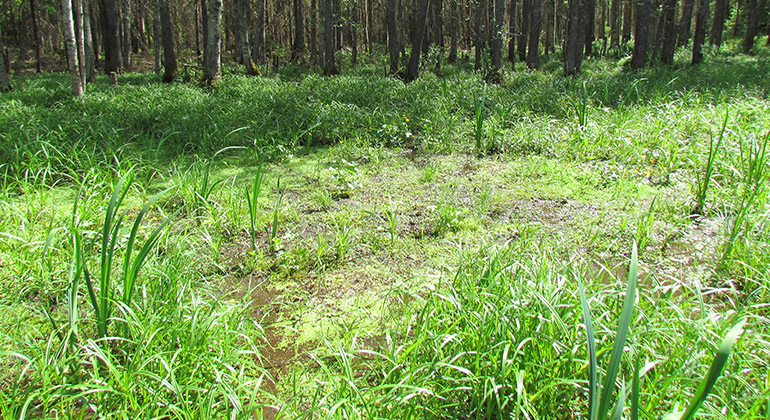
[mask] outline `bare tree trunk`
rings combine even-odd
[[[592,55],[592,50],[594,38],[596,0],[583,0],[581,6],[581,25],[584,31],[582,38],[584,51],[584,55],[588,56]]]
[[[758,23],[761,15],[764,11],[766,0],[751,0],[750,3],[746,31],[742,46],[745,54],[749,54],[754,46],[754,40],[757,34]]]
[[[324,75],[331,75],[338,74],[339,70],[336,65],[335,60],[335,51],[334,4],[334,0],[321,0],[323,4],[324,54]]]
[[[168,83],[172,83],[176,78],[178,69],[175,51],[175,37],[171,20],[168,2],[170,0],[159,0],[160,6],[159,8],[162,32],[162,36],[164,55],[164,69],[163,82]]]
[[[527,56],[526,52],[527,50],[527,41],[529,32],[530,16],[532,9],[532,2],[535,0],[522,0],[522,10],[520,14],[520,19],[518,43],[517,48],[519,61],[525,61]]]
[[[397,75],[400,73],[399,62],[399,52],[400,48],[398,40],[398,30],[396,20],[396,14],[397,0],[388,0],[386,10],[386,24],[388,39],[389,60],[390,74]]]
[[[539,55],[539,43],[542,24],[542,5],[541,0],[532,0],[531,18],[527,56],[527,67],[530,69],[538,69],[540,64]]]
[[[206,55],[206,49],[208,45],[208,6],[205,0],[199,0],[199,5],[201,18],[201,34],[203,50],[203,54],[204,60]],[[200,51],[197,51],[199,55],[200,57]]]
[[[253,49],[252,53],[252,57],[258,64],[263,65],[266,63],[265,33],[265,13],[266,5],[265,0],[257,0],[257,9],[256,26]]]
[[[609,18],[610,22],[610,50],[616,49],[620,46],[621,22],[620,18],[621,0],[611,0],[610,7],[610,14]]]
[[[448,58],[448,62],[452,63],[456,62],[457,58],[459,25],[458,8],[457,0],[450,0],[450,6],[451,10],[450,17],[450,50]]]
[[[647,51],[649,40],[649,25],[651,0],[636,0],[636,24],[634,34],[634,47],[631,64],[633,69],[640,69],[645,66],[647,59]]]
[[[74,25],[76,48],[78,67],[78,73],[80,78],[81,90],[85,93],[86,85],[86,73],[85,69],[86,61],[85,56],[83,10],[82,0],[72,0],[72,13]]]
[[[725,22],[728,0],[716,0],[714,14],[710,34],[709,43],[713,46],[720,47],[722,42],[722,36],[724,29],[724,22]],[[699,0],[699,5],[701,4]]]
[[[661,62],[664,64],[669,65],[673,64],[677,38],[676,16],[677,6],[677,0],[664,0],[662,5],[663,9],[662,14],[663,30],[663,41],[661,55]]]
[[[160,74],[162,65],[161,60],[162,34],[160,14],[160,2],[166,0],[154,0],[153,7],[153,35],[154,57],[154,70],[156,74]]]
[[[677,40],[677,47],[685,47],[688,45],[691,34],[691,24],[694,10],[695,0],[683,0],[682,12],[679,24]]]
[[[508,13],[509,19],[509,29],[510,39],[508,45],[508,61],[515,64],[516,30],[516,8],[517,0],[510,0],[509,5]]]
[[[305,36],[304,16],[303,5],[303,0],[294,0],[294,22],[295,26],[294,41],[292,47],[292,55],[291,60],[295,63],[300,63],[304,62],[306,53]]]
[[[311,0],[310,7],[310,49],[311,61],[314,66],[318,65],[318,56],[317,33],[317,4],[316,0]]]
[[[129,72],[131,69],[131,0],[121,0],[121,13],[122,11],[121,32],[122,36],[121,43],[121,51],[124,68]]]
[[[482,22],[483,18],[484,5],[483,0],[476,0],[475,4],[474,13],[474,51],[475,53],[474,68],[477,72],[482,69],[482,60],[485,48],[484,35],[484,30]]]
[[[693,52],[691,64],[696,65],[703,61],[703,57],[702,48],[705,43],[706,29],[708,24],[709,8],[709,0],[698,0],[698,9],[696,17],[696,24],[693,39]]]
[[[581,0],[570,0],[569,4],[565,53],[564,71],[566,75],[574,75],[579,72],[582,64],[583,52],[583,48],[580,48],[580,36],[582,32],[580,23],[581,15],[581,8],[582,4]]]
[[[412,50],[410,54],[410,58],[407,70],[404,78],[407,82],[412,81],[417,79],[419,75],[419,67],[422,43],[423,39],[426,35],[429,0],[419,0],[416,19],[414,22],[415,35],[412,41]]]
[[[41,43],[40,36],[38,28],[37,15],[37,8],[35,4],[35,0],[30,0],[30,17],[32,22],[33,42],[33,47],[35,51],[35,63],[36,73],[42,73],[41,62]]]
[[[83,88],[80,75],[77,48],[75,35],[75,31],[73,15],[73,7],[72,0],[62,0],[61,4],[62,22],[64,34],[68,65],[72,87],[73,95],[78,97],[83,95]]]
[[[2,40],[2,30],[0,27],[0,92],[6,92],[11,90],[11,86],[8,74],[6,70],[7,69],[5,59],[4,48]]]
[[[503,57],[502,52],[504,23],[505,17],[505,0],[494,0],[494,12],[493,16],[494,20],[492,24],[492,33],[490,45],[491,52],[492,72],[495,75],[491,75],[490,81],[497,83],[503,83]]]
[[[251,56],[251,52],[249,42],[249,23],[251,14],[248,0],[236,0],[238,27],[240,46],[241,61],[245,67],[247,75],[257,75],[257,68]]]
[[[85,61],[85,83],[93,83],[95,80],[95,60],[93,36],[91,21],[91,16],[90,9],[86,3],[83,8],[83,19],[84,39]]]
[[[635,3],[635,0],[623,0],[623,19],[621,39],[621,43],[624,44],[630,41],[631,37],[633,22],[633,18],[634,10],[638,7]]]
[[[221,32],[222,10],[222,0],[209,0],[207,13],[208,15],[208,25],[207,44],[205,48],[203,85],[211,85],[221,77],[221,53],[222,43]]]
[[[351,63],[354,67],[357,63],[358,47],[358,9],[355,3],[353,3],[348,6],[349,13],[348,28],[349,36],[351,43]]]
[[[105,59],[105,72],[108,74],[115,72],[119,72],[123,66],[120,48],[119,25],[118,12],[116,0],[101,0],[101,19],[103,31],[102,40],[103,38],[103,47]]]

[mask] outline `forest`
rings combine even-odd
[[[0,5],[0,419],[662,419],[770,419],[770,159],[770,19],[766,0],[4,0]]]

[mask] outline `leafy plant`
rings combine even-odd
[[[271,254],[275,254],[277,246],[277,239],[278,221],[281,204],[281,200],[280,177],[277,181],[276,194],[276,200],[274,208],[269,243],[269,250]]]
[[[246,187],[246,196],[249,214],[249,234],[251,239],[252,251],[256,253],[257,246],[256,242],[257,238],[257,229],[256,224],[258,213],[258,201],[263,181],[263,161],[260,159],[254,179],[251,184],[252,185]]]
[[[724,121],[718,137],[715,144],[713,136],[710,137],[709,148],[705,171],[704,171],[702,180],[698,175],[697,180],[695,199],[695,204],[691,211],[691,215],[702,215],[704,207],[707,192],[712,179],[715,164],[715,160],[721,145],[724,139],[726,129],[729,117],[729,111],[726,111]]]

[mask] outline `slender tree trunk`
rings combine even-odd
[[[11,86],[8,74],[5,60],[4,47],[2,40],[2,30],[0,27],[0,92],[6,92],[11,90]]]
[[[410,53],[410,60],[404,78],[407,82],[415,80],[419,77],[419,68],[422,44],[427,31],[427,20],[429,4],[429,0],[419,0],[416,19],[414,22],[414,37],[412,41],[412,49]]]
[[[338,69],[335,62],[335,39],[334,35],[335,30],[334,25],[334,0],[321,0],[323,4],[324,54],[324,75],[333,75],[339,73]]]
[[[693,51],[691,65],[697,65],[703,61],[703,56],[702,49],[704,44],[705,44],[706,30],[708,24],[709,10],[709,0],[698,0],[698,10],[696,16],[696,24],[693,39]]]
[[[122,36],[121,41],[121,56],[123,65],[127,71],[131,71],[131,0],[121,0],[121,12],[122,16],[121,23],[121,32]]]
[[[493,75],[490,80],[497,83],[503,83],[503,56],[502,51],[505,14],[505,0],[494,0],[494,8],[492,28],[492,33],[490,45],[492,68]]]
[[[634,47],[631,64],[633,69],[643,69],[647,60],[647,51],[649,40],[649,25],[651,0],[636,0],[636,22],[634,34]]]
[[[677,0],[664,0],[662,5],[663,9],[662,22],[663,20],[663,41],[661,53],[661,62],[664,64],[669,65],[673,64],[677,38],[676,14],[677,8]]]
[[[295,63],[300,63],[304,62],[306,53],[305,36],[304,14],[303,7],[303,0],[294,0],[294,22],[295,26],[294,41],[292,47],[292,55],[291,60]]]
[[[33,47],[35,51],[35,69],[38,74],[42,72],[41,61],[41,43],[40,36],[38,28],[37,15],[37,8],[34,0],[30,0],[30,16],[32,25],[33,39]]]
[[[374,27],[373,10],[374,6],[373,4],[373,0],[365,0],[366,10],[366,35],[367,51],[370,55],[372,52],[372,47]]]
[[[749,54],[754,46],[754,40],[757,34],[757,30],[760,17],[764,12],[766,0],[750,0],[749,10],[746,31],[742,46],[745,54]]]
[[[318,65],[318,57],[317,34],[317,4],[316,0],[311,0],[310,7],[310,49],[311,61],[314,66]]]
[[[485,48],[484,44],[484,31],[482,23],[483,18],[484,6],[483,0],[476,0],[474,11],[474,53],[475,51],[474,69],[477,71],[481,70],[483,57]]]
[[[740,29],[742,28],[742,7],[744,4],[742,0],[736,0],[735,9],[735,15],[733,30],[733,37],[738,39]],[[729,1],[727,7],[729,10]]]
[[[249,44],[249,31],[250,33],[249,23],[251,14],[248,0],[236,0],[238,28],[238,36],[240,43],[240,47],[239,47],[242,63],[245,67],[247,75],[253,76],[257,74],[257,68],[251,56],[251,52]]]
[[[208,17],[208,25],[207,44],[205,48],[203,84],[210,85],[220,78],[221,74],[221,53],[222,43],[221,32],[222,10],[222,0],[209,0],[207,13]]]
[[[679,24],[677,40],[677,47],[685,47],[688,45],[691,34],[691,22],[692,22],[695,0],[683,0],[682,12]]]
[[[164,56],[164,69],[163,82],[168,83],[172,83],[176,78],[178,69],[175,48],[175,36],[171,19],[168,2],[170,0],[159,0],[160,5],[159,9],[160,15]]]
[[[522,10],[520,14],[520,21],[518,43],[517,48],[519,61],[525,61],[527,57],[526,50],[527,52],[527,42],[529,31],[530,17],[532,9],[532,4],[534,0],[522,0]]]
[[[574,75],[579,72],[582,64],[583,52],[583,48],[580,48],[580,36],[582,32],[580,22],[582,13],[581,8],[582,4],[581,0],[570,0],[569,3],[565,52],[564,71],[566,75]]]
[[[199,0],[199,5],[201,18],[201,37],[203,50],[203,54],[204,60],[206,55],[206,49],[208,45],[208,20],[208,6],[205,0]],[[200,58],[200,50],[197,50],[198,54]]]
[[[542,5],[541,0],[532,0],[531,3],[532,7],[531,12],[531,17],[529,38],[527,56],[527,67],[530,69],[539,69],[539,43],[542,24]]]
[[[448,60],[451,64],[457,61],[458,40],[459,24],[458,7],[457,0],[450,0],[450,7],[451,11],[450,16],[450,50]]]
[[[351,63],[354,67],[357,63],[358,47],[358,11],[357,7],[355,3],[349,5],[349,13],[348,28],[349,36],[351,43]]]
[[[611,0],[610,7],[610,49],[613,50],[619,48],[620,44],[621,25],[620,14],[621,4],[621,0]]]
[[[509,5],[508,13],[509,21],[509,31],[510,37],[508,45],[508,61],[515,64],[516,42],[516,8],[517,0],[510,0]]]
[[[398,39],[398,32],[396,20],[396,16],[397,0],[388,0],[386,10],[386,24],[388,40],[389,60],[390,74],[397,75],[400,73],[399,62],[399,51],[400,49]]]
[[[119,25],[117,4],[115,0],[101,0],[101,17],[103,32],[102,38],[103,40],[103,47],[105,58],[105,71],[107,74],[120,71],[123,66],[120,49]]]
[[[624,44],[631,40],[632,26],[634,26],[633,21],[634,21],[633,16],[635,10],[638,6],[635,0],[623,0],[623,11],[622,28],[621,43]]]
[[[75,34],[75,29],[73,15],[73,7],[72,0],[62,0],[61,4],[62,22],[65,40],[65,44],[67,53],[67,58],[72,88],[73,95],[78,97],[83,95],[83,88],[80,75],[77,48]]]
[[[265,0],[257,0],[257,14],[256,18],[254,43],[252,57],[258,64],[263,65],[266,63],[265,32],[265,14],[266,4]]]
[[[84,22],[83,15],[83,7],[82,0],[72,0],[72,13],[74,25],[77,57],[78,69],[78,74],[80,78],[81,89],[84,94],[86,87],[86,72],[85,68],[86,64],[85,51]]]
[[[581,5],[583,33],[582,37],[584,52],[584,56],[591,56],[594,38],[595,24],[596,0],[583,0]]]
[[[154,0],[153,7],[153,35],[154,57],[154,70],[156,74],[160,74],[162,65],[161,59],[162,35],[160,12],[160,2],[166,0]]]
[[[92,84],[95,80],[95,67],[96,65],[95,60],[93,34],[92,30],[90,9],[86,3],[83,8],[83,18],[85,65],[85,81]]]
[[[728,4],[728,0],[716,0],[714,14],[710,34],[709,43],[713,46],[720,47],[722,42],[722,37]]]

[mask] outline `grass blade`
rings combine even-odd
[[[583,313],[584,323],[586,328],[589,363],[589,420],[597,420],[598,406],[596,403],[597,379],[597,359],[595,339],[590,308],[585,293],[581,277],[578,275],[579,291]]]

